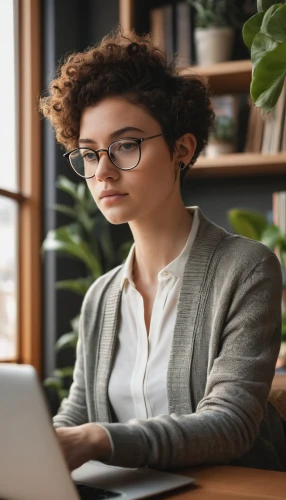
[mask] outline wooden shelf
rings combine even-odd
[[[188,178],[232,177],[235,176],[239,177],[254,176],[280,174],[286,174],[286,153],[272,154],[260,154],[238,153],[236,154],[224,155],[214,158],[209,158],[201,157],[190,171],[188,174]]]
[[[195,73],[205,77],[208,79],[211,89],[211,94],[216,94],[248,92],[250,87],[252,71],[252,65],[250,60],[243,60],[241,61],[229,61],[209,66],[194,66],[186,67],[181,69],[181,74],[186,74]]]

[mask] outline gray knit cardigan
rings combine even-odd
[[[64,400],[58,414],[54,419],[54,427],[73,426],[95,421],[105,427],[112,439],[113,449],[109,464],[130,467],[172,468],[204,463],[221,463],[276,470],[286,470],[286,452],[282,421],[268,400],[281,340],[281,303],[282,285],[280,264],[274,253],[258,242],[232,234],[210,221],[199,208],[199,229],[185,268],[173,337],[167,377],[169,414],[145,420],[132,419],[126,423],[119,423],[114,420],[108,397],[108,383],[116,348],[116,336],[120,319],[120,284],[122,265],[95,281],[87,293],[82,306],[74,379],[68,398]]]

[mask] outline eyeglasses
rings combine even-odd
[[[132,170],[138,165],[141,159],[141,145],[143,141],[166,135],[165,133],[159,134],[140,139],[134,138],[126,138],[115,140],[109,145],[107,149],[99,149],[95,150],[84,147],[74,149],[68,152],[63,155],[67,160],[75,172],[81,177],[87,179],[94,177],[99,163],[100,158],[99,153],[102,152],[106,152],[110,160],[114,166],[121,170]]]

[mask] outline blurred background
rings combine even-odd
[[[69,385],[61,380],[71,377],[77,334],[77,318],[85,291],[94,278],[123,260],[130,246],[131,236],[128,225],[111,227],[103,221],[95,206],[91,203],[85,187],[69,168],[63,156],[64,151],[55,141],[51,126],[40,117],[37,108],[38,98],[47,88],[60,62],[67,55],[97,43],[120,22],[125,30],[135,28],[139,34],[152,31],[156,43],[171,56],[178,54],[184,72],[194,70],[209,78],[217,120],[208,148],[186,179],[183,194],[186,205],[198,205],[208,218],[229,231],[236,232],[228,216],[231,209],[238,208],[259,213],[270,225],[274,220],[285,230],[286,155],[285,136],[285,93],[281,100],[279,118],[263,120],[254,110],[249,98],[251,67],[248,50],[241,39],[242,23],[256,12],[256,0],[226,2],[175,2],[147,0],[0,0],[0,44],[2,72],[0,83],[2,104],[0,121],[2,148],[0,171],[0,360],[30,363],[37,367],[42,379],[48,378],[63,396]],[[200,30],[208,28],[231,28],[227,43],[228,53],[204,60],[200,42]],[[222,4],[226,12],[216,10]],[[199,3],[204,10],[197,9]]]

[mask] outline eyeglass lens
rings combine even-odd
[[[114,165],[121,169],[126,170],[134,168],[138,163],[140,159],[140,148],[137,142],[129,139],[117,141],[110,145],[109,150],[109,156]],[[85,148],[78,148],[71,153],[69,157],[72,166],[79,175],[86,178],[94,176],[99,162],[99,154],[92,150]]]

